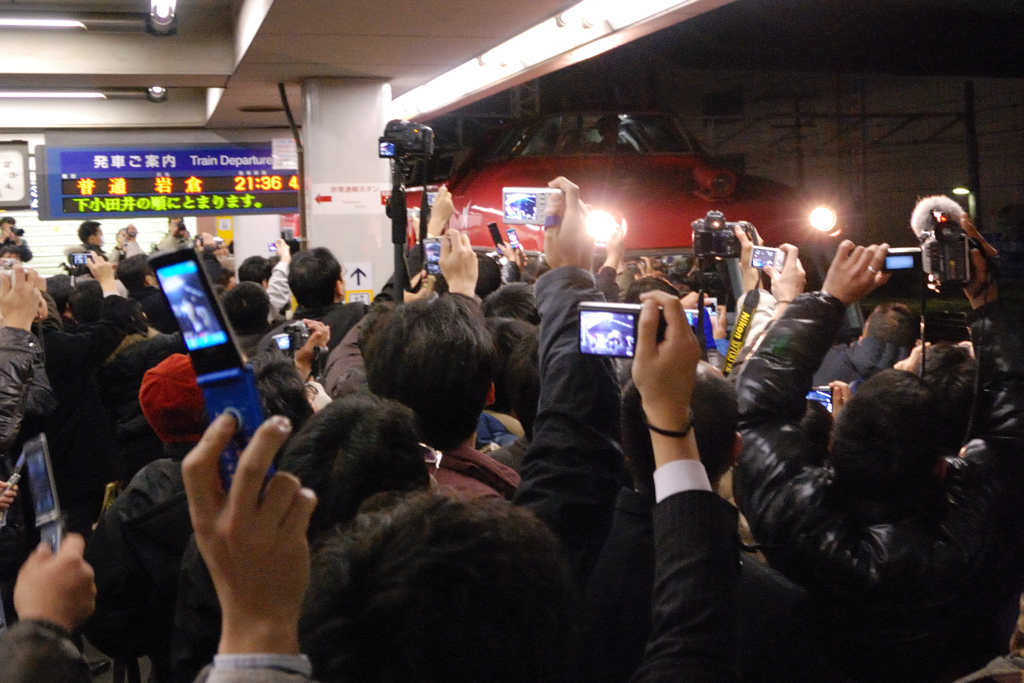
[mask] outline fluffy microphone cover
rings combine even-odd
[[[919,200],[914,209],[910,220],[911,228],[920,240],[922,233],[930,229],[933,210],[943,212],[951,219],[960,224],[960,218],[965,212],[961,204],[946,196],[938,195],[923,198]]]

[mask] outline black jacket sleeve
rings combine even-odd
[[[10,447],[17,437],[24,413],[28,390],[34,375],[34,367],[42,358],[42,350],[37,338],[30,332],[17,328],[5,327],[0,329],[0,453]]]
[[[996,301],[974,311],[970,317],[972,338],[979,364],[978,389],[970,437],[984,439],[988,446],[1003,452],[1020,454],[1024,449],[1024,343],[1019,316],[1013,316],[1002,301]]]
[[[611,360],[607,357],[580,354],[577,303],[602,299],[590,274],[576,267],[563,267],[550,272],[538,280],[536,288],[541,321],[539,350],[541,389],[534,429],[534,438],[522,464],[522,480],[513,502],[531,510],[552,529],[561,541],[580,586],[585,585],[609,530],[623,466],[619,414],[620,392]]]
[[[656,565],[652,617],[652,631],[643,660],[632,678],[633,683],[725,682],[738,680],[735,659],[736,588],[739,572],[739,560],[736,510],[714,493],[705,491],[687,491],[669,497],[656,506],[654,516]]]
[[[12,625],[9,630],[0,633],[0,661],[2,665],[2,680],[6,683],[90,683],[91,678],[88,666],[66,630],[48,621],[25,620]]]
[[[609,266],[601,268],[598,272],[595,279],[598,287],[605,297],[608,302],[618,302],[619,298],[619,290],[616,278],[616,270]]]
[[[51,361],[58,360],[64,371],[71,369],[78,371],[98,368],[117,348],[125,337],[135,325],[135,317],[138,303],[120,296],[106,296],[102,304],[100,321],[84,326],[74,333],[66,333],[52,329],[44,338],[49,371]],[[60,373],[51,373],[51,377],[55,382]]]

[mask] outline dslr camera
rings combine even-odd
[[[433,130],[429,127],[413,122],[398,119],[387,122],[383,136],[379,137],[379,157],[384,158],[430,157],[434,151],[434,143]]]
[[[750,224],[745,222],[728,222],[720,211],[709,211],[706,216],[692,222],[694,255],[699,259],[705,259],[738,258],[741,253],[741,245],[734,232],[734,227],[740,227],[753,239]]]
[[[970,240],[961,227],[959,217],[940,210],[931,210],[927,223],[920,235],[923,269],[940,286],[947,284],[959,286],[967,285],[971,278],[970,255]]]

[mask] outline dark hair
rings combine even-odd
[[[511,388],[507,372],[510,359],[515,350],[523,346],[538,348],[538,331],[536,326],[508,317],[487,317],[485,325],[495,341],[496,360],[495,385],[495,403],[489,408],[498,413],[510,413],[513,409]]]
[[[911,494],[935,483],[934,470],[939,458],[940,429],[938,424],[933,393],[923,379],[911,373],[890,369],[878,373],[859,385],[835,420],[834,439],[830,456],[834,469],[837,490],[860,498],[888,500],[899,497],[909,500]]]
[[[260,284],[269,280],[272,272],[272,267],[269,260],[263,256],[255,255],[245,259],[238,268],[238,278],[239,282],[253,282]]]
[[[900,348],[911,348],[919,337],[920,327],[920,317],[905,304],[889,302],[880,304],[874,309],[867,319],[864,332],[865,336],[876,338]]]
[[[931,345],[927,350],[923,378],[932,391],[936,402],[936,416],[943,455],[956,455],[963,443],[970,425],[978,372],[978,364],[967,348],[946,342]]]
[[[79,325],[98,322],[101,316],[101,311],[104,295],[100,283],[92,279],[79,282],[68,297],[68,303],[72,316]]]
[[[483,301],[483,314],[489,318],[513,318],[535,325],[539,325],[540,321],[534,285],[522,282],[516,282],[504,286],[491,293]]]
[[[99,222],[87,220],[80,224],[77,233],[80,242],[86,243],[89,238],[95,235],[102,225]]]
[[[260,285],[254,282],[241,282],[223,296],[222,301],[225,312],[229,321],[236,332],[241,335],[249,335],[268,332],[270,328],[268,317],[270,309],[270,303],[268,294]]]
[[[235,273],[229,268],[224,267],[216,257],[212,253],[208,254],[205,253],[200,255],[200,259],[203,266],[212,285],[222,287],[226,289]]]
[[[691,399],[694,432],[697,442],[700,459],[713,487],[730,468],[739,420],[737,395],[734,385],[716,371],[710,371],[702,364],[698,369]],[[630,379],[623,390],[621,420],[623,442],[627,465],[637,489],[654,498],[653,475],[655,467],[654,455],[640,394]]]
[[[37,624],[32,626],[26,624],[19,637],[0,638],[0,659],[3,663],[3,681],[32,681],[32,683],[91,683],[92,679],[87,662],[68,641],[49,632],[52,627]]]
[[[523,426],[526,437],[532,440],[534,424],[538,407],[541,380],[539,366],[539,331],[525,338],[522,344],[515,347],[507,358],[503,374],[515,416]]]
[[[146,277],[153,274],[152,268],[149,264],[148,259],[145,255],[140,254],[122,260],[118,263],[116,273],[118,278],[130,293],[138,292],[146,286]]]
[[[46,292],[53,298],[57,308],[56,312],[58,316],[62,315],[67,307],[69,297],[73,291],[70,276],[65,274],[58,274],[46,278]]]
[[[429,488],[429,477],[415,431],[415,418],[411,410],[395,402],[364,393],[346,396],[327,405],[310,419],[279,458],[278,467],[294,474],[317,495],[318,503],[311,520],[308,533],[311,538],[339,523],[346,523],[354,518],[363,501],[376,493],[388,491],[410,491]]]
[[[631,284],[624,295],[624,302],[634,304],[640,303],[640,294],[651,291],[662,291],[678,297],[679,293],[678,289],[667,280],[661,277],[653,276],[649,276],[638,279]]]
[[[410,496],[383,511],[360,515],[347,530],[335,529],[313,557],[310,584],[299,627],[301,650],[311,658],[314,678],[325,683],[344,681],[373,681],[377,683],[466,683],[484,681],[499,683],[551,683],[570,679],[578,640],[576,592],[562,551],[553,533],[530,512],[494,499],[460,500],[427,493]]]
[[[306,308],[321,308],[334,303],[337,282],[341,279],[341,265],[327,248],[319,247],[314,249],[300,252],[293,257],[289,269],[288,283],[292,292],[300,306]]]
[[[17,256],[17,260],[21,262],[22,251],[23,247],[12,243],[8,244],[0,244],[0,258],[8,257],[9,255],[13,255]]]
[[[423,439],[434,448],[453,449],[474,434],[495,374],[496,364],[494,344],[475,303],[460,294],[418,301],[398,307],[378,321],[363,345],[368,386],[376,395],[397,400],[415,411]]]
[[[292,361],[269,353],[262,353],[251,357],[250,361],[255,377],[257,389],[265,419],[275,415],[281,415],[290,419],[293,426],[293,434],[297,433],[314,413],[307,397],[305,384],[300,377]]]
[[[496,291],[501,287],[501,267],[494,259],[484,254],[477,254],[478,266],[478,277],[475,290],[476,295],[482,299]]]
[[[16,221],[13,217],[9,216],[0,217],[0,226],[7,224],[15,225]]]

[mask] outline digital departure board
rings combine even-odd
[[[261,214],[298,212],[298,179],[295,168],[272,154],[271,142],[257,144],[205,146],[176,146],[117,148],[59,148],[37,147],[37,161],[41,174],[40,220],[133,217]]]

